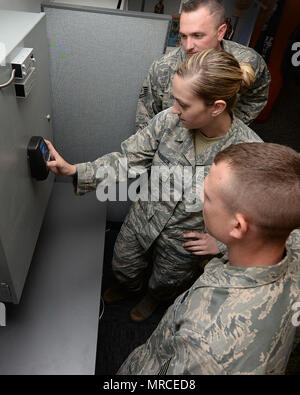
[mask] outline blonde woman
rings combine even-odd
[[[55,150],[50,142],[48,142],[51,158],[49,169],[58,176],[74,176],[77,194],[82,194],[94,190],[108,181],[103,171],[106,166],[114,170],[118,182],[120,175],[120,161],[127,161],[128,173],[134,172],[137,167],[151,171],[151,182],[148,182],[149,191],[147,200],[141,198],[134,202],[123,224],[115,244],[112,265],[118,283],[104,292],[104,300],[108,303],[119,301],[141,290],[143,286],[145,270],[152,262],[152,273],[148,282],[148,291],[143,299],[131,310],[130,315],[134,321],[143,321],[151,315],[161,301],[171,301],[194,282],[201,272],[204,264],[214,255],[224,253],[226,247],[206,233],[200,201],[198,208],[191,205],[191,196],[198,198],[197,194],[202,185],[216,154],[228,146],[244,142],[262,142],[258,135],[234,115],[232,111],[238,94],[250,87],[254,79],[254,73],[250,65],[240,64],[232,55],[224,51],[212,49],[196,54],[185,61],[176,72],[173,83],[174,106],[156,115],[145,129],[139,131],[121,144],[121,151],[108,154],[92,162],[73,165],[66,162]],[[173,169],[178,169],[176,174],[189,175],[183,182],[189,187],[184,190],[180,199],[175,198],[176,192],[176,176],[170,175]],[[159,195],[153,193],[156,170],[162,168],[171,176],[166,179],[159,177]],[[185,245],[184,235],[188,235],[197,229],[196,246]],[[162,198],[165,186],[169,184],[169,198]]]

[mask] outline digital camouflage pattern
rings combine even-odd
[[[293,231],[287,243],[287,254],[281,262],[273,266],[252,268],[232,266],[228,263],[224,264],[216,257],[206,265],[204,273],[188,291],[178,297],[174,303],[168,310],[147,342],[134,350],[120,368],[118,374],[153,374],[189,374],[284,374],[292,346],[296,328],[292,323],[293,310],[291,305],[300,300],[300,240],[299,231]]]
[[[149,199],[145,201],[139,200],[133,203],[122,227],[115,246],[113,264],[114,271],[118,279],[124,283],[128,282],[128,288],[137,289],[141,286],[136,283],[147,265],[145,254],[152,246],[154,249],[154,265],[153,274],[150,280],[150,288],[157,297],[164,298],[175,296],[182,292],[181,285],[187,289],[186,285],[198,277],[201,258],[182,248],[183,234],[191,230],[205,231],[201,206],[196,206],[195,212],[190,212],[190,197],[184,195],[180,202],[174,200],[174,178],[170,176],[169,180],[160,180],[159,187],[162,191],[170,180],[170,201],[151,201],[151,185],[149,181]],[[193,191],[197,187],[196,183],[203,183],[216,154],[230,145],[246,142],[262,141],[257,134],[241,121],[234,117],[231,127],[224,137],[195,158],[193,132],[183,127],[177,115],[171,113],[171,109],[167,109],[154,117],[144,129],[137,132],[121,144],[121,152],[116,152],[105,155],[95,161],[76,165],[78,174],[77,193],[82,194],[107,183],[107,177],[96,177],[98,169],[108,166],[115,169],[117,181],[123,181],[126,177],[119,167],[120,160],[127,160],[128,173],[134,172],[138,166],[142,166],[146,171],[159,166],[169,169],[176,166],[182,169],[189,167],[193,174],[191,181]],[[196,181],[197,172],[195,167],[202,168],[203,177]],[[226,250],[226,247],[219,242],[219,248],[223,254]],[[207,260],[207,256],[202,259]]]
[[[138,101],[136,116],[136,129],[142,129],[157,113],[170,107],[173,105],[172,87],[172,83],[174,75],[179,66],[187,57],[182,47],[178,47],[162,57],[151,65],[149,72],[143,84]],[[267,66],[263,58],[253,49],[231,41],[226,40],[222,40],[221,44],[222,49],[234,55],[239,62],[245,62],[251,64],[255,72],[255,81],[253,87],[243,94],[238,97],[236,106],[233,113],[245,123],[248,124],[256,118],[265,106],[267,104],[269,87],[271,79]]]

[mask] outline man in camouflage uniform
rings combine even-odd
[[[163,56],[152,64],[141,90],[138,102],[136,116],[136,130],[141,129],[159,112],[172,106],[174,99],[172,95],[172,81],[175,73],[178,67],[187,57],[192,55],[205,49],[214,48],[222,49],[234,55],[239,62],[243,62],[251,64],[255,72],[255,81],[253,87],[244,94],[240,95],[234,111],[235,115],[245,123],[248,124],[258,116],[267,103],[269,87],[271,77],[264,60],[255,50],[234,42],[222,39],[226,33],[225,14],[224,7],[216,0],[190,0],[183,3],[180,21],[180,30],[182,45]]]
[[[295,307],[300,301],[300,231],[294,229],[300,227],[300,214],[298,204],[300,200],[300,159],[298,154],[290,148],[268,143],[232,145],[216,159],[205,182],[204,216],[207,228],[212,235],[227,244],[229,260],[226,264],[215,257],[206,266],[204,272],[188,291],[178,297],[168,310],[147,342],[134,350],[119,369],[119,374],[284,374],[291,350],[296,328]],[[255,187],[248,183],[251,177],[255,180]],[[240,199],[233,199],[237,191],[241,194]],[[232,205],[233,200],[237,205]]]

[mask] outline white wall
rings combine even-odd
[[[20,11],[35,12],[41,12],[40,5],[42,2],[42,0],[0,0],[0,9],[16,10]]]

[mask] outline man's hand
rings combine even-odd
[[[56,175],[63,177],[73,176],[76,172],[76,166],[71,164],[70,164],[63,159],[54,148],[51,142],[45,139],[45,141],[48,147],[50,155],[50,159],[47,163],[47,165],[48,169]]]
[[[215,238],[206,233],[202,233],[194,231],[189,233],[184,234],[184,238],[188,239],[190,238],[194,239],[194,240],[183,243],[183,247],[188,251],[195,255],[216,255],[220,253]]]

